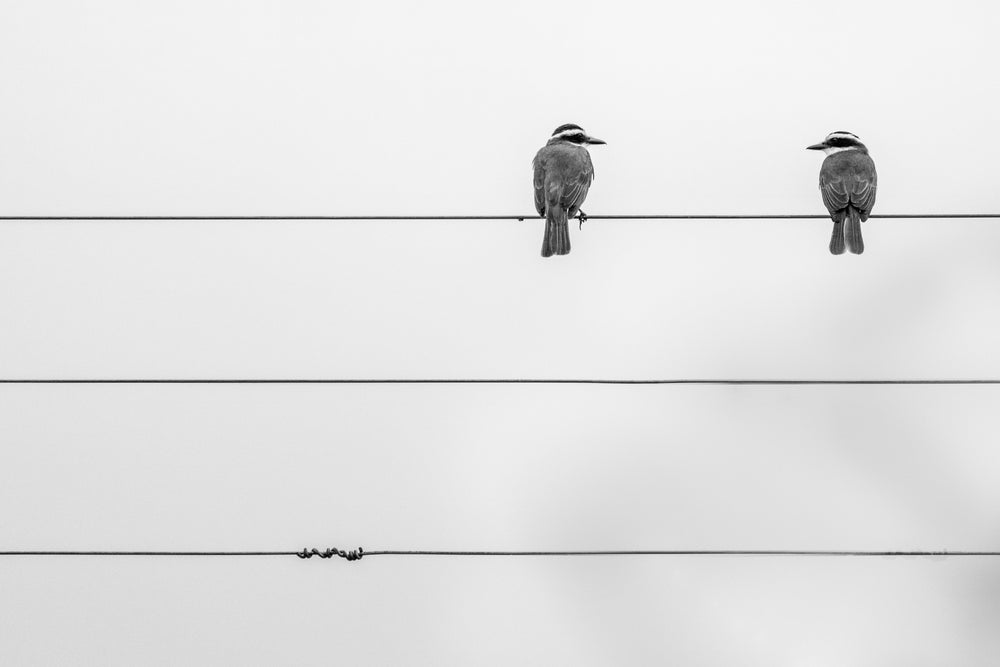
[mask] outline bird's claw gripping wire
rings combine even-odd
[[[306,559],[317,556],[323,559],[328,559],[336,556],[351,561],[359,560],[364,556],[363,548],[359,547],[358,549],[349,551],[341,550],[334,548],[329,548],[323,551],[314,548],[310,549],[306,548],[295,554],[301,559]]]
[[[587,213],[586,215],[582,210],[578,212],[577,218],[579,222],[579,229],[582,230],[582,226],[588,219]]]

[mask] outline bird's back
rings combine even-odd
[[[877,178],[874,162],[867,152],[860,150],[849,150],[831,154],[825,158],[820,171],[819,185],[823,195],[824,203],[832,215],[844,211],[849,205],[861,211],[862,219],[866,219],[874,204]]]
[[[593,165],[588,151],[584,147],[564,142],[555,142],[547,145],[540,149],[534,158],[535,204],[539,213],[543,214],[547,203],[558,204],[568,209],[575,209],[581,207],[594,176]]]

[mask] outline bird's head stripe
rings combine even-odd
[[[574,129],[569,130],[566,130],[558,134],[552,136],[550,140],[563,140],[572,141],[578,143],[586,142],[587,136],[582,130]]]
[[[554,137],[558,135],[563,134],[570,130],[572,130],[583,133],[583,129],[579,126],[575,124],[563,124],[558,127],[553,131],[552,136]]]
[[[850,132],[842,131],[838,131],[831,133],[826,137],[826,141],[829,141],[833,139],[845,139],[857,141],[860,141],[859,137]]]

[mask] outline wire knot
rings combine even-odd
[[[322,551],[315,548],[310,549],[306,548],[295,554],[301,559],[308,559],[317,556],[323,559],[328,559],[337,556],[348,561],[354,561],[359,560],[364,556],[363,548],[359,547],[358,549],[349,551],[342,550],[335,548],[328,548]]]

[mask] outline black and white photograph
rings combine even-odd
[[[4,0],[0,5],[0,665],[7,667],[672,665],[705,667],[996,667],[1000,656],[1000,4],[992,0],[687,2],[304,0]]]

